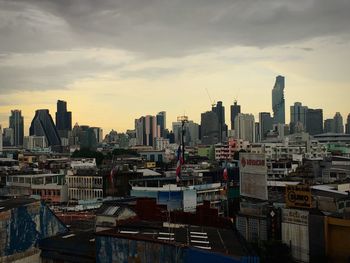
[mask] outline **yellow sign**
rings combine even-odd
[[[146,168],[156,168],[156,162],[147,162],[146,164]]]
[[[292,208],[292,207],[299,208],[311,208],[312,202],[311,190],[309,186],[305,185],[286,185],[286,206]]]

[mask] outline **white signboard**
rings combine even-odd
[[[267,170],[265,154],[240,153],[240,194],[243,196],[265,200],[268,200],[267,181]]]
[[[283,209],[282,214],[282,222],[285,223],[296,224],[308,226],[308,211],[304,211],[295,209]]]

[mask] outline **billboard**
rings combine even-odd
[[[267,170],[265,154],[240,153],[240,195],[243,196],[265,200],[268,200],[267,181]]]
[[[285,198],[287,207],[294,208],[311,208],[312,202],[311,190],[309,186],[305,185],[286,185],[286,193]]]

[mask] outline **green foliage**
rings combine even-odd
[[[135,156],[139,156],[139,154],[134,150],[126,149],[122,149],[122,148],[120,149],[114,149],[112,153],[113,156],[128,155]]]
[[[88,149],[80,149],[82,150],[77,150],[73,153],[71,157],[74,158],[94,158],[96,159],[96,163],[98,166],[101,165],[105,157],[102,152],[92,151]]]

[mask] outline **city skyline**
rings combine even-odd
[[[296,2],[271,0],[258,3],[251,1],[237,1],[231,4],[226,1],[205,1],[200,5],[194,0],[169,4],[158,2],[133,1],[129,3],[122,1],[101,1],[97,4],[93,1],[77,1],[73,4],[61,5],[51,0],[38,1],[0,0],[0,17],[3,25],[0,29],[0,34],[4,36],[0,44],[0,123],[6,127],[9,112],[13,109],[21,109],[25,118],[25,134],[36,109],[48,109],[54,113],[57,98],[68,102],[73,115],[73,123],[101,126],[107,131],[112,129],[123,131],[133,127],[134,118],[147,114],[154,114],[162,110],[168,113],[168,120],[176,120],[177,116],[185,114],[198,123],[202,112],[210,109],[211,102],[206,93],[207,88],[213,100],[222,101],[227,110],[236,98],[245,113],[253,113],[257,120],[259,112],[272,112],[270,95],[276,75],[286,76],[286,122],[289,122],[289,106],[299,101],[311,108],[324,108],[324,119],[330,118],[338,111],[345,117],[348,113],[347,94],[349,90],[350,77],[347,73],[347,62],[350,58],[349,43],[350,3],[342,1],[310,1]]]

